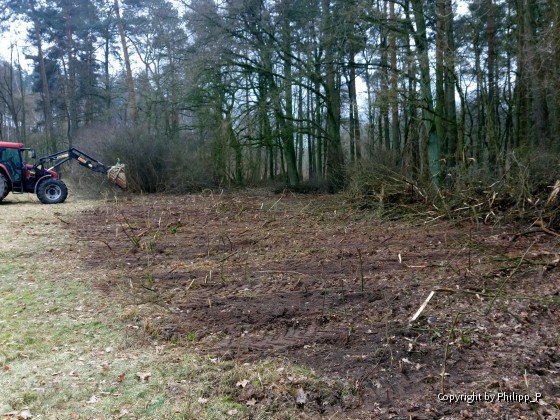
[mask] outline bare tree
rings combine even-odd
[[[138,124],[138,112],[136,102],[136,96],[135,85],[133,76],[126,35],[125,26],[120,10],[118,0],[114,0],[114,10],[117,21],[117,25],[121,43],[126,73],[126,79],[128,91],[128,107],[133,126]]]

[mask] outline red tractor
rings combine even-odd
[[[60,174],[53,170],[70,159],[75,159],[79,164],[93,171],[108,175],[109,179],[121,188],[126,188],[126,178],[123,165],[107,166],[88,155],[74,148],[40,158],[34,164],[26,163],[26,157],[36,158],[35,152],[29,148],[25,148],[22,143],[0,142],[0,202],[10,193],[35,193],[41,202],[45,204],[55,204],[65,202],[69,191],[61,178]]]

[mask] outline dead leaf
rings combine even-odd
[[[29,419],[33,417],[30,412],[29,410],[24,410],[20,412],[14,411],[3,414],[2,420],[3,419],[8,419],[15,418],[19,420],[24,420]]]
[[[245,379],[241,381],[238,381],[236,384],[237,387],[245,388],[249,382],[249,380]]]
[[[296,395],[296,403],[299,405],[303,405],[306,403],[307,397],[306,393],[302,388],[298,388]]]
[[[121,373],[117,378],[116,380],[118,383],[122,383],[124,380],[126,375],[125,373]]]
[[[148,382],[150,377],[151,377],[151,373],[147,372],[139,372],[134,376],[141,382]]]
[[[256,405],[257,402],[255,398],[253,398],[251,399],[247,401],[246,400],[246,405],[248,406],[252,406]]]
[[[94,404],[98,402],[99,402],[99,398],[95,395],[92,395],[88,401],[87,403],[90,404]]]
[[[116,417],[116,419],[119,419],[129,414],[129,410],[125,408],[122,408],[119,413]]]

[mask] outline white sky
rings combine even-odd
[[[17,20],[17,21],[5,23],[3,32],[0,33],[0,58],[10,62],[10,54],[12,47],[13,61],[18,62],[18,52],[20,63],[23,68],[31,73],[33,62],[25,59],[25,53],[35,54],[26,41],[26,35],[29,24],[23,21]],[[464,0],[456,0],[453,2],[457,5],[456,14],[460,16],[468,13],[468,3]],[[365,95],[366,90],[365,84],[360,80],[358,84],[359,95]],[[134,56],[134,51],[131,49],[131,55]]]
[[[32,64],[31,60],[27,61],[24,57],[24,51],[26,51],[26,40],[27,23],[22,21],[18,21],[14,22],[10,22],[4,25],[5,28],[0,35],[0,57],[6,61],[10,61],[10,51],[12,46],[14,46],[13,53],[13,60],[17,62],[17,54],[19,49],[20,58],[22,67],[29,69]]]

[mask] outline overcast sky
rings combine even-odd
[[[23,55],[26,44],[25,39],[26,37],[27,23],[22,21],[14,21],[16,22],[11,22],[5,25],[4,29],[0,36],[0,57],[6,61],[10,61],[10,50],[12,45],[18,48],[21,55],[21,64],[24,68],[28,68],[31,66],[31,62],[24,59]],[[17,62],[17,51],[14,47],[13,56],[13,60]]]
[[[26,34],[29,23],[19,20],[5,24],[3,30],[0,34],[0,58],[10,62],[10,54],[11,46],[13,46],[13,60],[17,62],[18,58],[17,55],[19,50],[20,58],[22,67],[28,71],[31,71],[32,67],[32,60],[27,60],[23,57],[25,53],[33,54],[36,52],[28,49],[30,48],[26,40]],[[457,15],[462,15],[468,12],[468,5],[466,1],[462,0],[457,0],[454,2],[457,7],[456,12]],[[176,0],[172,0],[175,4]],[[134,55],[133,51],[130,52]]]

